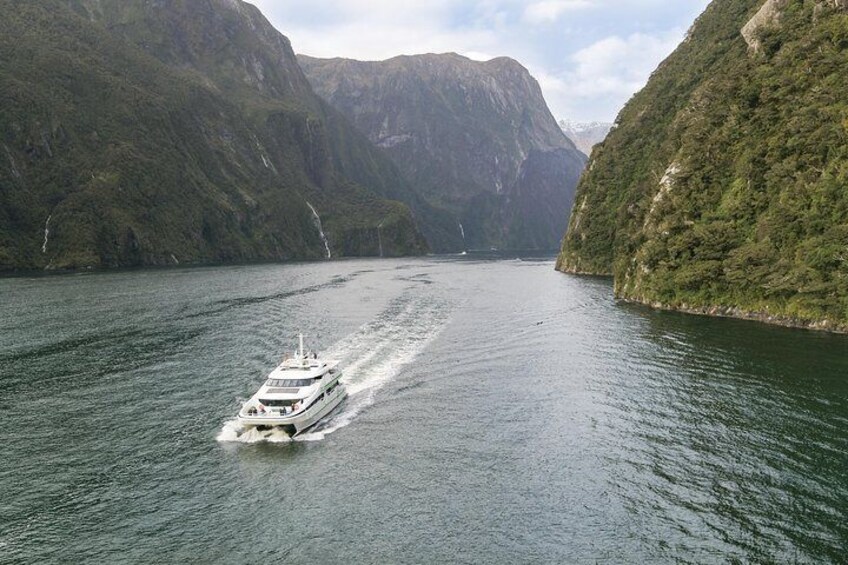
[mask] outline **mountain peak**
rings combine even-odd
[[[73,0],[88,11],[91,18],[103,24],[111,31],[124,37],[149,54],[169,65],[195,69],[215,81],[217,86],[230,90],[237,87],[246,87],[260,91],[269,96],[302,101],[310,97],[311,89],[298,64],[289,39],[273,27],[256,7],[241,0],[209,0],[202,2],[192,2],[188,0],[151,1],[143,0]]]
[[[591,155],[594,146],[603,141],[613,127],[612,123],[594,121],[590,122],[581,122],[564,119],[558,122],[561,129],[575,144],[584,154]]]
[[[467,237],[465,244],[478,248],[504,247],[549,248],[562,236],[555,231],[566,222],[561,210],[569,210],[572,190],[584,162],[582,156],[557,125],[546,104],[540,87],[523,65],[503,56],[483,63],[454,53],[397,56],[382,62],[361,62],[349,60],[304,58],[299,59],[315,90],[356,124],[377,145],[387,151],[433,206],[447,210],[464,229],[455,229],[457,238],[462,231]],[[449,245],[464,245],[459,239]]]

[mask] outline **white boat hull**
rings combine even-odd
[[[330,413],[343,401],[347,394],[344,385],[338,385],[335,390],[310,406],[306,409],[292,414],[281,414],[276,410],[270,410],[264,414],[248,415],[241,412],[238,417],[238,421],[244,428],[265,427],[274,427],[281,426],[292,436],[299,434],[313,426]]]

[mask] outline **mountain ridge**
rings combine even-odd
[[[360,61],[345,58],[323,59],[297,55],[316,92],[350,119],[372,142],[385,150],[431,205],[446,211],[454,218],[454,236],[437,244],[437,250],[454,251],[471,248],[558,248],[574,189],[585,159],[558,127],[546,105],[537,82],[521,64],[505,56],[479,63],[455,53],[440,54],[402,55],[383,61]]]
[[[606,137],[613,127],[613,123],[593,121],[591,122],[580,122],[568,120],[560,120],[558,124],[567,137],[571,140],[580,151],[584,153],[587,157],[591,155],[594,146],[602,142]]]
[[[325,231],[337,255],[377,254],[379,242],[387,254],[420,253],[428,249],[407,206],[390,197],[406,185],[396,167],[313,93],[291,53],[289,69],[259,65],[265,75],[276,73],[275,91],[260,92],[250,81],[249,65],[236,65],[239,41],[255,47],[256,58],[274,58],[256,35],[256,28],[271,34],[272,47],[290,51],[289,41],[272,29],[254,7],[234,1],[213,0],[186,14],[186,2],[149,3],[140,1],[48,0],[37,3],[2,0],[4,20],[0,42],[0,91],[5,103],[0,122],[0,269],[50,269],[318,258],[326,255],[308,201],[323,215]],[[213,51],[194,48],[213,37],[199,25],[214,22],[231,35],[230,51],[215,72]],[[209,58],[189,65],[192,53]]]

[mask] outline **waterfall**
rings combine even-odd
[[[461,235],[462,236],[464,249],[468,249],[467,248],[466,238],[463,226],[461,222],[458,223]]]
[[[315,167],[313,151],[313,136],[310,121],[308,117],[306,119],[306,129],[308,136],[308,147],[309,155],[310,171],[314,171]]]
[[[323,230],[322,225],[321,219],[313,205],[307,201],[306,203],[312,212],[313,216],[313,222],[318,230],[321,239],[324,245],[326,252],[326,258],[331,260],[332,256],[331,251],[329,245],[328,240]]]
[[[45,223],[44,234],[44,238],[42,248],[42,253],[46,253],[49,235],[49,224],[52,217],[52,214],[48,216],[48,217]]]
[[[382,259],[384,257],[384,253],[383,248],[381,234],[381,229],[385,221],[384,219],[377,227],[378,238],[379,248],[379,255]]]

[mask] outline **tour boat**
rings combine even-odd
[[[243,406],[238,415],[238,421],[244,429],[257,428],[262,430],[280,426],[288,435],[293,437],[311,427],[333,411],[346,396],[346,390],[340,380],[343,372],[337,368],[338,361],[320,361],[317,354],[305,352],[302,333],[299,337],[299,350],[292,356],[286,356],[278,367],[271,372],[262,386]]]

